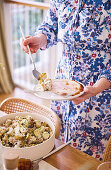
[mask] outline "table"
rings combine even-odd
[[[76,149],[69,145],[68,145],[66,146],[62,149],[45,159],[44,160],[60,170],[97,170],[98,165],[102,162],[86,154],[81,151]],[[55,140],[55,148],[56,148],[62,144],[62,142],[56,139]]]
[[[83,152],[76,149],[69,145],[66,146],[57,152],[50,156],[45,159],[44,160],[53,166],[59,169],[60,170],[97,170],[98,165],[102,162],[98,160],[97,160],[94,158],[84,153]],[[56,148],[62,144],[63,144],[62,142],[56,139],[55,140],[55,148]],[[2,114],[0,111],[0,116],[2,116]]]

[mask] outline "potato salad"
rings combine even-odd
[[[50,138],[53,132],[49,125],[45,122],[43,122],[39,120],[34,120],[31,116],[27,115],[26,117],[16,116],[14,120],[8,119],[6,121],[3,125],[0,126],[0,139],[2,143],[2,145],[9,147],[15,147],[19,148],[24,147],[28,147],[36,145],[41,143]]]

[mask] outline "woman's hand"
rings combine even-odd
[[[91,97],[96,95],[106,89],[110,88],[111,83],[110,82],[110,81],[103,77],[97,81],[94,85],[95,86],[88,86],[84,87],[84,94],[79,97],[75,98],[72,100],[75,105],[77,105],[81,103],[87,99]]]
[[[29,53],[29,51],[27,47],[28,44],[30,48],[30,50],[32,54],[37,52],[37,50],[41,48],[44,49],[46,48],[47,42],[47,37],[43,34],[38,35],[40,36],[29,36],[25,37],[25,41],[22,37],[20,40],[20,44],[22,49],[25,53]]]
[[[72,100],[75,105],[77,105],[81,103],[87,99],[95,95],[96,90],[95,87],[91,86],[86,86],[84,89],[84,94],[76,98],[75,98]]]

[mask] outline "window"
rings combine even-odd
[[[13,57],[14,55],[13,64],[13,75],[15,83],[18,84],[19,84],[20,81],[22,86],[26,85],[26,81],[28,85],[29,86],[34,83],[35,83],[34,79],[32,76],[32,72],[33,66],[31,61],[28,55],[23,52],[20,46],[20,40],[21,36],[20,27],[21,25],[23,30],[26,36],[30,35],[34,35],[34,34],[36,31],[37,26],[42,22],[43,18],[43,10],[37,9],[33,7],[29,7],[20,5],[13,5],[12,3],[11,8],[12,27],[12,37]],[[36,64],[36,66],[41,64],[39,63],[43,62],[40,59],[40,51],[39,51],[35,54],[33,54],[33,57]],[[40,66],[37,68],[40,69]]]
[[[37,82],[33,76],[32,74],[33,66],[29,56],[22,51],[20,45],[20,36],[21,38],[20,26],[22,26],[24,33],[26,36],[35,34],[37,26],[42,22],[47,12],[47,10],[45,10],[38,8],[27,6],[15,4],[5,4],[5,10],[6,16],[5,14],[6,22],[6,27],[8,26],[7,32],[8,40],[8,46],[9,50],[10,62],[14,82],[19,85],[26,88],[33,88],[34,86]],[[58,51],[61,52],[59,51],[57,46],[55,46],[43,51],[39,50],[38,50],[36,54],[33,54],[33,57],[36,64],[36,68],[42,73],[42,72],[46,72],[50,78],[54,77],[55,70],[58,59]],[[8,15],[8,20],[7,18]],[[11,40],[11,45],[10,43]],[[12,47],[12,52],[11,50]]]

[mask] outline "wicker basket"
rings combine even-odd
[[[27,112],[32,113],[30,112],[41,114],[45,116],[51,120],[54,124],[55,128],[55,138],[57,138],[58,139],[60,131],[60,120],[56,113],[52,111],[52,110],[45,106],[41,105],[39,105],[30,101],[24,99],[12,97],[6,99],[1,103],[0,108],[0,110],[8,114],[12,113],[23,112]]]
[[[111,135],[110,137],[107,144],[104,154],[103,158],[103,162],[107,162],[111,161]]]

